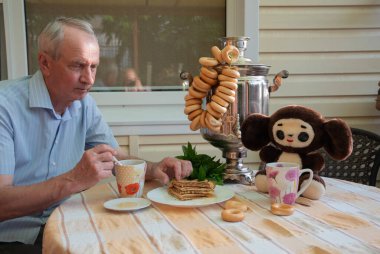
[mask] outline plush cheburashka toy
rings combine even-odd
[[[294,162],[299,164],[303,168],[309,168],[313,170],[313,181],[302,195],[311,199],[319,199],[325,192],[325,183],[318,173],[324,168],[324,160],[317,150],[323,147],[328,154],[335,160],[343,160],[351,154],[352,150],[352,134],[348,125],[340,119],[325,120],[321,114],[312,109],[296,105],[291,105],[281,108],[270,116],[255,113],[248,116],[243,123],[241,128],[242,138],[242,142],[246,148],[255,151],[261,150],[259,156],[263,163],[275,162],[279,161],[284,162]],[[262,192],[268,192],[267,182],[265,173],[265,169],[258,171],[255,177],[255,184],[258,190]],[[302,187],[303,182],[308,179],[308,174],[302,174],[299,180],[299,187]]]

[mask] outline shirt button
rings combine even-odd
[[[55,162],[51,162],[51,163],[54,167],[56,164]]]
[[[58,141],[53,142],[56,144],[58,144]]]

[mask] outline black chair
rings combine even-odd
[[[319,173],[322,176],[341,179],[364,184],[372,186],[376,186],[376,180],[380,165],[380,136],[374,133],[361,129],[355,128],[351,128],[353,139],[353,150],[351,155],[347,159],[340,161],[336,161],[330,158],[323,149],[320,151],[325,160],[325,168]]]

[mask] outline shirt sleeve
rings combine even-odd
[[[90,149],[100,144],[108,144],[114,148],[118,148],[119,146],[109,126],[105,121],[100,111],[96,105],[95,101],[90,96],[86,96],[90,98],[88,98],[88,106],[87,104],[88,109],[87,114],[90,125],[88,127],[86,134],[86,141],[85,150]]]
[[[13,131],[11,119],[9,112],[6,107],[2,102],[0,105],[0,174],[14,175],[15,159],[13,135]]]

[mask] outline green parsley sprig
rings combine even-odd
[[[193,167],[193,171],[191,175],[187,179],[191,180],[198,179],[199,181],[208,180],[214,181],[217,185],[223,185],[223,176],[226,165],[225,163],[221,163],[220,160],[215,160],[215,155],[214,157],[204,154],[198,154],[196,151],[196,146],[193,147],[189,141],[187,145],[182,145],[183,155],[179,156],[176,156],[176,158],[191,161]]]

